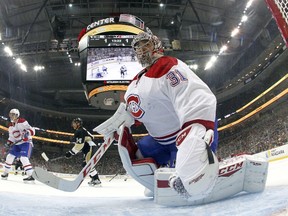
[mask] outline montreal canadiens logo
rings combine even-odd
[[[17,139],[18,138],[22,135],[21,134],[19,130],[16,130],[12,132],[12,133],[15,139],[16,138]]]
[[[144,111],[140,106],[141,102],[139,96],[137,95],[129,95],[127,99],[127,102],[131,113],[135,119],[139,119],[143,116],[145,112]]]

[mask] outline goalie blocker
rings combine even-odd
[[[137,159],[135,155],[138,148],[134,141],[132,136],[129,131],[129,128],[122,125],[119,130],[118,149],[123,166],[129,175],[154,194],[154,200],[157,204],[169,206],[174,206],[195,205],[208,203],[230,197],[241,192],[247,192],[249,193],[260,192],[264,190],[266,182],[268,167],[268,161],[263,158],[258,158],[252,155],[242,155],[225,160],[219,163],[219,168],[218,177],[214,186],[209,194],[203,197],[202,195],[185,198],[179,194],[169,186],[169,179],[175,172],[175,168],[159,168],[155,161],[151,158]]]

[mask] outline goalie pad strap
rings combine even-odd
[[[206,149],[207,151],[209,164],[214,164],[215,162],[212,151],[207,143],[206,144]]]

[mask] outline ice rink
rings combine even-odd
[[[288,174],[287,170],[288,164],[288,159],[270,162],[266,189],[263,193],[251,194],[242,194],[229,199],[216,202],[204,205],[184,207],[167,207],[154,204],[153,199],[143,196],[144,188],[132,179],[128,178],[125,182],[125,177],[121,178],[117,177],[112,180],[110,178],[104,179],[102,176],[102,187],[90,187],[87,185],[88,179],[85,180],[77,191],[73,192],[63,192],[47,186],[37,181],[33,184],[27,183],[23,183],[21,175],[10,174],[8,180],[1,180],[0,187],[0,215],[7,216],[17,215],[26,216],[46,216],[72,215],[123,216],[148,216],[146,215],[164,216],[173,215],[218,216],[223,215],[236,216],[240,215],[245,216],[279,216],[288,215]]]

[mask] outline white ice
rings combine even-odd
[[[251,194],[244,194],[228,199],[204,205],[183,207],[167,207],[158,205],[153,202],[153,199],[145,197],[143,193],[144,189],[142,186],[129,177],[125,182],[125,178],[106,178],[102,177],[102,187],[90,187],[87,185],[88,179],[84,181],[78,190],[74,192],[63,192],[47,186],[37,181],[33,184],[23,183],[21,174],[16,175],[10,174],[8,180],[0,180],[0,216],[12,216],[16,215],[27,216],[61,216],[71,215],[120,216],[147,216],[151,215],[160,216],[178,215],[213,216],[227,215],[232,216],[251,216],[263,216],[288,215],[288,174],[287,170],[288,164],[288,159],[270,162],[267,182],[265,191],[261,193]]]

